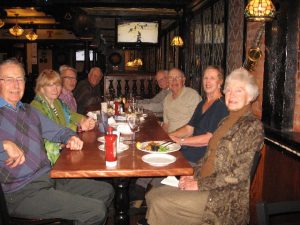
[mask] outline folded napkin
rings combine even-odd
[[[174,176],[169,176],[165,178],[160,182],[163,184],[175,187],[178,187],[179,183],[179,180]]]
[[[97,114],[100,114],[100,111],[91,111],[87,113],[87,116],[95,120],[97,120]]]
[[[127,133],[128,135],[133,133],[132,132],[128,124],[120,124],[119,126],[118,124],[117,131],[118,131],[122,134],[125,134],[126,135]]]
[[[112,125],[116,124],[116,122],[113,117],[109,117],[111,118],[108,118],[108,125]]]

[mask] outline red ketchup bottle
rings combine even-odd
[[[107,133],[105,136],[105,152],[106,166],[109,167],[115,167],[117,164],[117,135],[113,134],[113,129],[112,127],[108,127],[107,129]]]

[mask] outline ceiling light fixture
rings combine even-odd
[[[23,34],[24,30],[18,25],[18,21],[17,20],[18,14],[15,14],[16,18],[16,24],[14,26],[9,29],[10,34],[16,37],[21,36]]]
[[[35,41],[38,37],[38,35],[32,30],[25,35],[27,39],[31,41]]]
[[[38,36],[34,30],[33,28],[32,30],[25,35],[26,38],[31,41],[35,41],[38,37]],[[33,22],[31,22],[31,25],[33,25]]]
[[[250,0],[248,4],[245,9],[245,16],[248,21],[270,21],[274,19],[276,10],[271,0]]]
[[[5,23],[0,17],[0,28],[4,26],[5,24]]]
[[[175,46],[182,47],[184,44],[183,40],[178,33],[177,35],[176,33],[176,29],[175,31],[175,35],[172,40],[171,42],[171,46]],[[180,22],[179,9],[176,10],[177,14],[177,20],[178,28],[180,31]]]
[[[174,36],[171,43],[171,46],[179,46],[180,47],[184,45],[184,43],[181,37],[179,36]]]

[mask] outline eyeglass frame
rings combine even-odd
[[[168,77],[168,81],[178,81],[183,79],[183,77],[181,76],[175,76],[173,77]]]
[[[1,77],[0,75],[0,80],[3,80],[5,83],[10,85],[15,83],[16,82],[19,84],[25,84],[26,82],[26,77],[16,77],[18,78],[10,77]]]
[[[77,82],[77,78],[76,77],[66,76],[61,77],[64,79],[71,80],[76,80]]]

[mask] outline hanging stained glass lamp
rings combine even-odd
[[[247,5],[245,9],[245,16],[248,21],[270,21],[274,19],[276,10],[271,0],[250,0]]]

